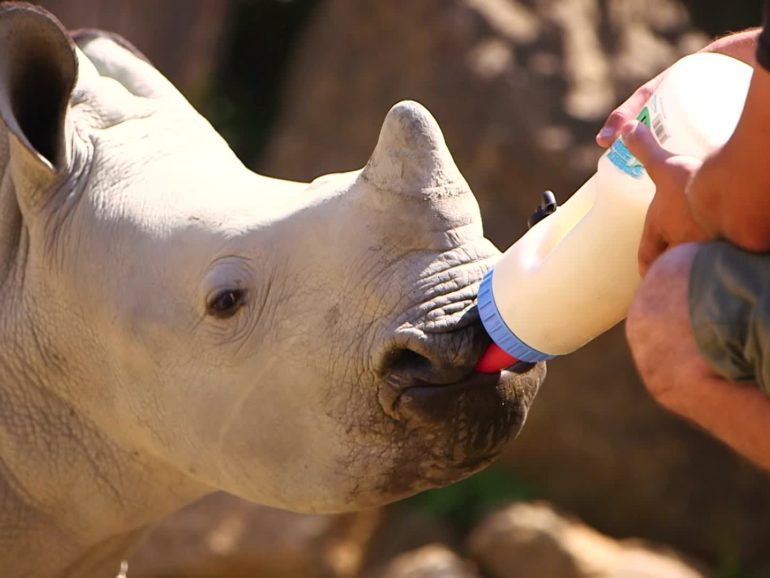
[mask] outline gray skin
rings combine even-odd
[[[52,16],[26,4],[4,4],[0,11],[0,417],[0,567],[3,578],[111,577],[144,528],[191,501],[219,488],[261,504],[307,512],[335,512],[372,507],[463,478],[488,465],[520,430],[546,369],[541,365],[484,376],[472,370],[488,343],[474,306],[478,283],[499,253],[483,236],[477,203],[451,158],[436,122],[422,106],[407,101],[390,110],[369,163],[360,171],[322,177],[309,184],[270,179],[247,171],[213,129],[153,67],[123,40],[103,32],[69,36]]]

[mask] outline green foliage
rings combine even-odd
[[[720,553],[717,563],[716,574],[717,578],[751,578],[742,571],[742,570],[739,558],[735,552],[725,551]]]
[[[720,541],[714,565],[716,578],[768,578],[767,574],[763,572],[748,572],[741,559],[740,552],[740,547],[733,533],[729,532],[725,532]]]
[[[282,84],[285,79],[295,45],[319,0],[231,0],[228,18],[228,28],[223,36],[224,44],[219,68],[209,87],[205,100],[204,114],[225,138],[244,163],[251,165],[267,143],[281,96]]]
[[[438,519],[441,523],[452,527],[460,533],[464,533],[488,513],[496,508],[513,501],[531,499],[535,497],[535,491],[509,471],[499,466],[493,466],[460,482],[444,488],[426,491],[408,500],[408,505]]]

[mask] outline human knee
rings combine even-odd
[[[633,344],[653,338],[660,338],[659,332],[671,326],[673,313],[678,320],[686,312],[687,300],[687,292],[689,284],[689,276],[692,260],[699,246],[693,243],[678,246],[666,252],[654,262],[638,288],[630,307],[626,325],[626,329],[629,340]]]
[[[631,305],[626,323],[626,334],[630,349],[638,370],[645,384],[652,395],[658,398],[668,390],[672,377],[678,369],[681,362],[673,353],[679,350],[682,342],[687,339],[691,331],[689,321],[688,298],[689,277],[692,261],[698,249],[698,244],[684,244],[669,250],[656,260],[641,283]]]

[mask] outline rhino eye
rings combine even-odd
[[[214,295],[207,305],[207,310],[208,314],[221,319],[229,318],[235,314],[244,303],[245,291],[238,289],[228,289]]]

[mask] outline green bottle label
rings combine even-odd
[[[641,179],[645,171],[642,164],[629,150],[623,142],[621,138],[617,138],[606,154],[609,160],[619,169],[623,172],[636,179]],[[649,109],[646,105],[637,116],[637,120],[651,128],[651,114]]]

